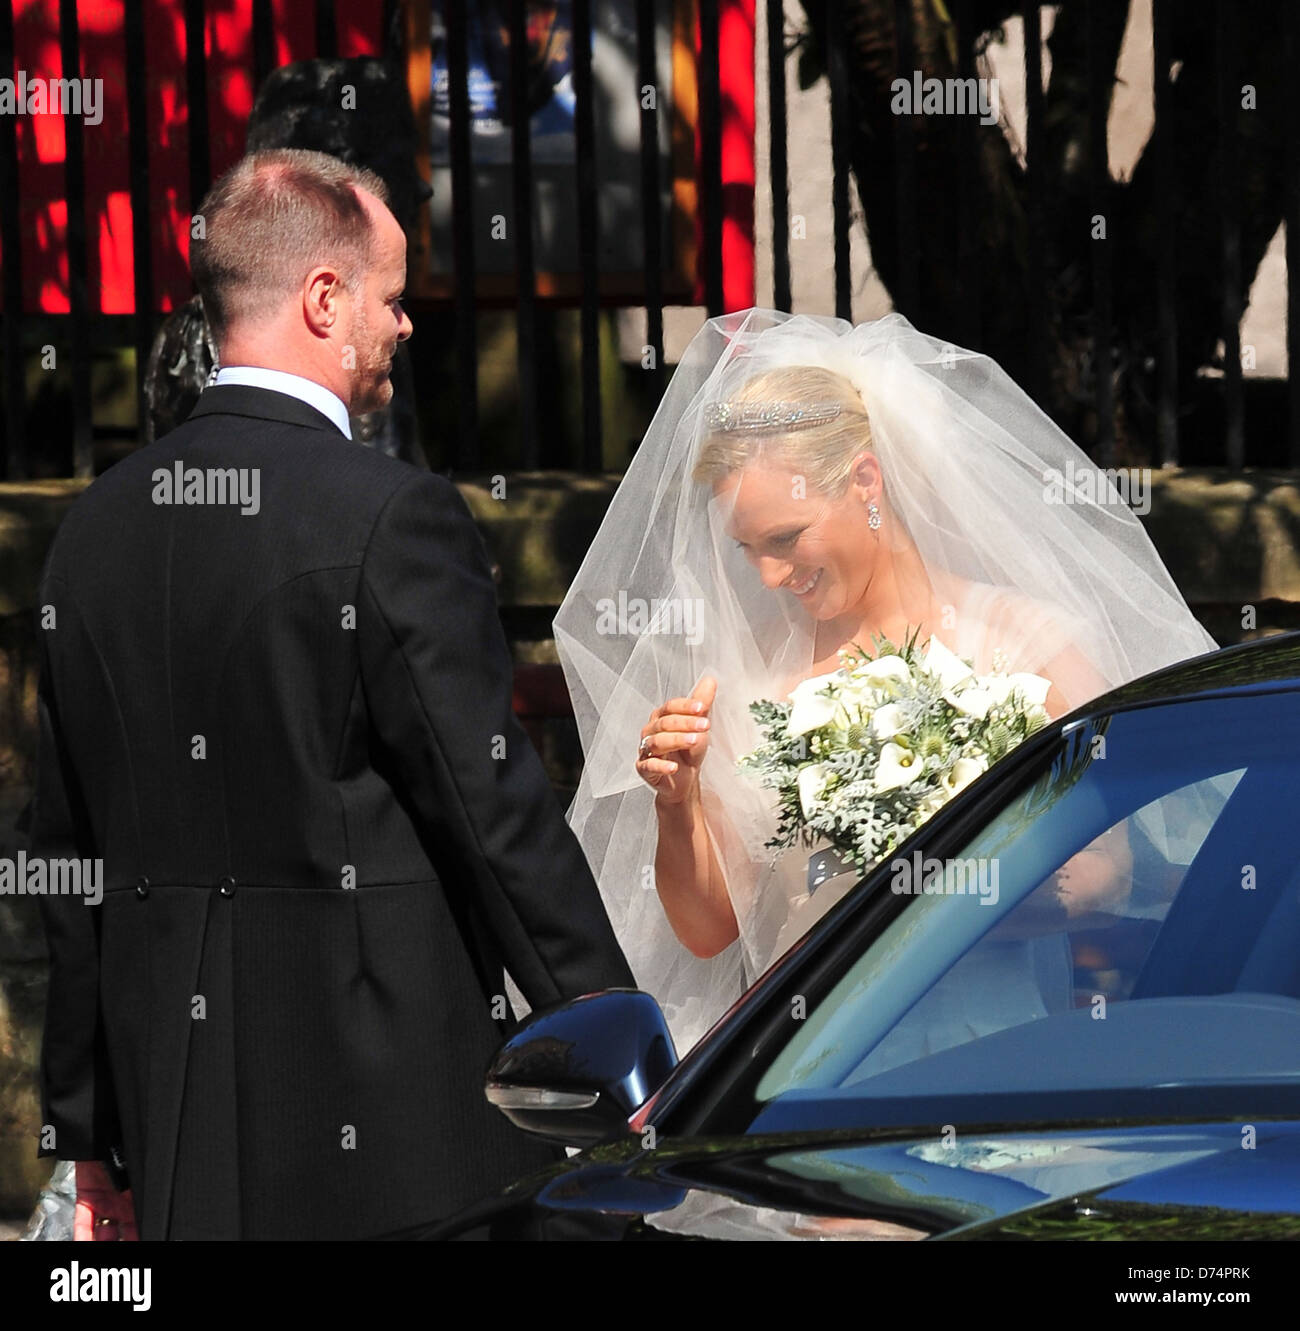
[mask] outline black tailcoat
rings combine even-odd
[[[142,1237],[346,1238],[384,1234],[444,1215],[554,1158],[485,1104],[481,1077],[502,1036],[503,965],[535,1009],[590,990],[633,983],[581,851],[512,708],[512,673],[484,545],[453,484],[349,441],[312,406],[264,388],[209,388],[186,423],[110,468],[73,506],[56,536],[41,584],[40,746],[29,855],[103,858],[104,901],[94,908],[73,895],[43,898],[52,969],[42,1061],[45,1122],[56,1135],[41,1153],[77,1160],[124,1153]],[[260,478],[257,513],[235,503],[161,503],[155,472],[243,468]]]

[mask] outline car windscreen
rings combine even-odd
[[[1068,1085],[1081,1092],[1104,1088],[1208,1084],[1225,1078],[1257,1083],[1294,1081],[1300,1066],[1300,819],[1293,810],[1299,780],[1300,696],[1277,693],[1202,699],[1126,711],[1067,729],[1039,775],[943,861],[904,855],[891,864],[887,890],[909,897],[905,909],[849,963],[756,1075],[754,1110],[786,1099],[859,1102],[867,1124],[872,1098],[1034,1092]]]

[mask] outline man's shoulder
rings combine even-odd
[[[138,494],[142,484],[150,484],[164,473],[181,476],[240,465],[253,465],[283,474],[301,472],[312,480],[300,497],[309,504],[313,495],[332,487],[346,488],[357,499],[368,490],[384,496],[429,472],[346,437],[333,428],[309,429],[288,420],[195,414],[163,436],[131,452],[96,479],[74,506],[89,508],[113,501],[123,489]]]
[[[239,484],[243,472],[255,473],[261,519],[289,525],[314,542],[339,542],[356,549],[396,495],[410,486],[422,494],[456,489],[446,479],[351,440],[333,430],[310,431],[279,421],[243,422],[250,428],[232,432],[225,417],[192,417],[161,438],[132,452],[95,479],[64,515],[50,552],[46,570],[54,573],[62,560],[85,549],[150,538],[163,508],[173,504],[185,509],[217,490]]]

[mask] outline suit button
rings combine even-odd
[[[233,877],[227,876],[221,880],[219,889],[220,893],[223,897],[233,897],[236,890],[236,883]]]
[[[146,876],[142,875],[137,878],[136,889],[137,898],[144,899],[149,895],[149,881]]]

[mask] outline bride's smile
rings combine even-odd
[[[764,588],[792,597],[803,611],[819,624],[819,662],[847,642],[877,632],[898,633],[906,626],[931,624],[936,598],[910,540],[893,517],[878,460],[868,446],[850,449],[838,476],[830,482],[798,454],[798,437],[777,441],[712,478],[713,501],[726,516],[727,532],[757,572]]]
[[[728,515],[728,531],[769,590],[792,595],[809,614],[819,620],[838,618],[861,603],[866,595],[873,571],[871,557],[863,558],[875,545],[868,521],[869,491],[874,481],[876,495],[880,493],[879,472],[867,454],[865,485],[855,477],[840,497],[817,489],[796,465],[775,459],[755,460],[714,481],[715,500]]]

